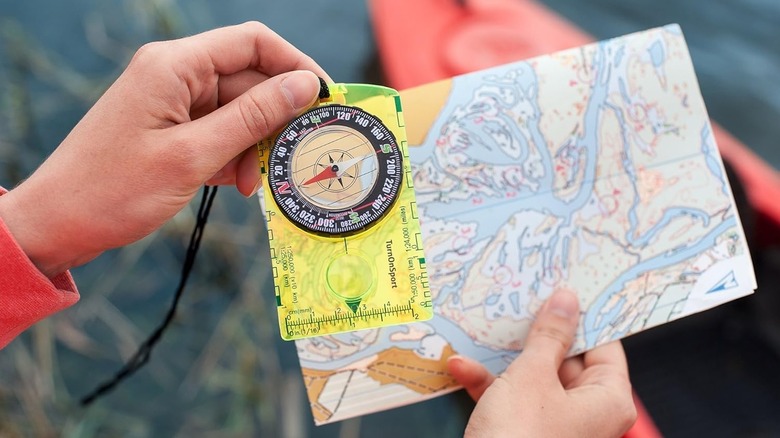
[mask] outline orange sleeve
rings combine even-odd
[[[76,303],[80,297],[70,272],[66,272],[50,279],[41,273],[22,250],[6,226],[0,217],[0,350],[22,332],[37,322]],[[0,195],[6,192],[0,187]]]

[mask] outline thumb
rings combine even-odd
[[[524,349],[520,357],[511,364],[506,373],[510,375],[516,373],[520,375],[524,372],[521,368],[526,367],[532,368],[559,381],[557,373],[568,351],[571,347],[579,319],[579,302],[577,297],[573,292],[566,290],[559,290],[552,294],[539,311],[527,337]]]
[[[319,92],[320,82],[316,75],[309,71],[295,71],[275,76],[251,88],[224,106],[203,117],[186,124],[178,126],[187,129],[187,137],[194,140],[198,145],[201,162],[207,175],[213,174],[256,142],[271,135],[294,117],[313,104]]]

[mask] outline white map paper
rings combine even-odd
[[[579,294],[583,314],[572,354],[752,293],[757,286],[743,232],[680,27],[672,25],[438,82],[402,93],[431,287],[437,316],[427,323],[361,331],[296,341],[315,421],[322,424],[419,401],[459,389],[446,372],[445,359],[456,352],[479,360],[495,373],[501,372],[523,348],[523,341],[537,309],[554,290],[565,287]]]

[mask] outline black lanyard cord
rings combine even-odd
[[[163,321],[139,347],[137,351],[111,379],[104,382],[90,393],[82,398],[80,402],[82,406],[87,406],[98,398],[113,390],[119,383],[130,376],[148,362],[153,348],[161,338],[163,333],[172,321],[182,294],[192,269],[205,227],[217,190],[217,186],[204,186],[203,193],[197,215],[195,226],[191,235],[181,273],[180,280],[171,305]]]

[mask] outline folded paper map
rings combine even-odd
[[[556,289],[567,288],[579,294],[582,316],[571,355],[752,293],[756,283],[744,235],[680,27],[672,25],[417,87],[402,93],[426,258],[436,315],[432,321],[301,340],[296,343],[315,423],[322,424],[424,400],[459,388],[445,370],[445,359],[456,352],[476,359],[498,374],[522,351],[524,339],[540,305]]]

